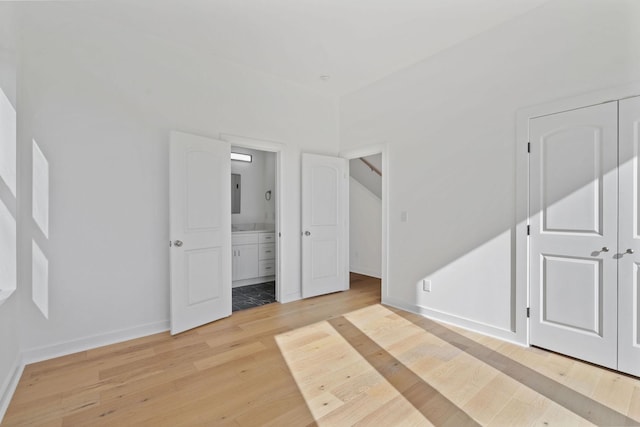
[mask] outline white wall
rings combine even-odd
[[[0,421],[8,405],[15,375],[19,372],[20,358],[20,336],[19,307],[17,295],[15,293],[0,305]],[[0,88],[15,110],[16,104],[16,59],[14,50],[0,46]],[[0,201],[11,214],[15,216],[16,208],[16,200],[3,182],[0,182]],[[0,268],[12,268],[6,264],[7,259],[2,259]],[[7,10],[0,6],[0,14]],[[15,228],[15,224],[8,224],[9,228]],[[0,224],[0,227],[6,227],[7,224]],[[6,123],[0,123],[0,126],[6,126]]]
[[[389,271],[384,301],[495,335],[523,342],[526,336],[524,329],[515,330],[516,283],[514,278],[515,176],[515,138],[516,112],[522,108],[565,97],[628,83],[640,77],[640,2],[629,0],[555,0],[516,19],[343,98],[341,102],[340,126],[341,150],[388,142],[389,205]],[[432,292],[424,293],[418,283],[424,277],[432,279]],[[408,212],[408,222],[401,222],[402,211]],[[527,292],[519,283],[519,292]]]
[[[265,163],[264,177],[261,195],[261,201],[265,207],[265,223],[274,223],[276,220],[276,202],[278,195],[276,186],[277,164],[277,158],[276,153],[270,152],[263,152]],[[266,191],[271,191],[271,200],[266,200],[265,195]]]
[[[356,158],[349,161],[349,172],[351,177],[352,177],[374,194],[380,199],[382,198],[382,177],[375,172],[363,162],[361,158]],[[381,160],[383,155],[379,154],[374,156],[367,156],[377,163],[371,163],[381,171]],[[376,164],[380,165],[380,166],[376,166]]]
[[[36,359],[166,328],[169,314],[168,181],[168,136],[171,129],[215,137],[225,133],[281,142],[285,147],[283,154],[282,271],[283,301],[300,298],[300,271],[300,151],[337,153],[337,101],[265,74],[142,34],[92,12],[92,2],[46,2],[19,5],[23,11],[18,94],[23,197],[21,212],[31,211],[31,139],[35,137],[48,161],[50,170],[50,238],[42,239],[33,221],[24,220],[20,245],[20,269],[25,285],[20,292],[24,325],[24,348],[29,358]],[[45,318],[31,301],[31,236],[39,238],[39,244],[49,263],[49,319]]]
[[[241,174],[241,208],[239,214],[232,214],[232,224],[265,223],[273,224],[275,220],[275,185],[276,181],[275,168],[276,159],[274,153],[232,146],[232,151],[252,155],[252,162],[231,161],[231,172]],[[269,190],[273,191],[271,200],[267,201],[264,194]]]
[[[350,176],[349,199],[349,213],[350,217],[349,228],[350,271],[374,277],[381,278],[382,256],[382,204],[380,199],[354,178]]]

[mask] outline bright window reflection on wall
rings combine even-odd
[[[33,218],[41,230],[44,236],[48,238],[49,232],[49,166],[48,162],[35,140],[33,140],[33,189],[32,202]]]
[[[47,319],[48,317],[48,300],[48,260],[38,245],[32,240],[32,297],[33,301]]]
[[[16,201],[16,112],[6,95],[0,87],[0,303],[7,299],[16,288],[17,273],[16,221],[15,217]]]
[[[16,251],[16,221],[7,207],[4,202],[0,198],[0,302],[9,296],[10,292],[16,288]]]
[[[45,240],[49,238],[49,164],[44,154],[35,140],[32,140],[32,216],[35,222],[42,232]],[[49,292],[48,269],[48,260],[41,248],[34,239],[32,241],[32,300],[46,318],[48,318],[49,312]]]
[[[9,100],[0,87],[0,177],[9,189],[14,197],[16,196],[16,112]]]

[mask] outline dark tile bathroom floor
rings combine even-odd
[[[275,281],[272,281],[264,283],[234,288],[232,290],[232,311],[236,311],[267,304],[275,302]]]

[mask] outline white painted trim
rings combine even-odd
[[[445,324],[466,329],[484,335],[495,338],[521,346],[526,345],[514,338],[515,336],[512,331],[487,324],[475,321],[462,317],[426,308],[418,305],[412,304],[393,298],[383,298],[383,304],[416,314]]]
[[[219,134],[221,140],[227,141],[232,145],[256,150],[274,152],[280,152],[286,150],[286,144],[279,142],[259,139],[224,133]]]
[[[267,282],[275,280],[275,274],[270,276],[264,276],[247,279],[237,280],[232,282],[232,288],[238,288]]]
[[[375,155],[386,152],[387,144],[377,144],[353,149],[344,150],[339,153],[339,156],[350,160],[353,159]]]
[[[286,261],[282,256],[282,249],[281,236],[295,235],[295,231],[289,229],[288,225],[283,226],[282,221],[282,207],[288,205],[284,201],[288,197],[283,191],[283,186],[286,176],[285,167],[286,163],[284,159],[287,147],[284,143],[241,136],[232,134],[220,133],[220,139],[228,142],[233,146],[247,148],[262,151],[272,152],[276,154],[276,197],[275,201],[276,209],[275,227],[276,241],[276,272],[275,279],[276,285],[275,289],[276,301],[280,302],[284,302],[284,298],[282,294],[282,289],[286,289],[282,274],[283,266],[286,267]]]
[[[515,323],[517,340],[529,345],[530,341],[529,332],[529,323],[526,317],[526,308],[529,304],[529,259],[528,238],[526,234],[526,228],[529,223],[529,168],[527,146],[529,139],[529,119],[537,117],[567,111],[640,95],[640,81],[625,85],[596,91],[572,97],[555,100],[545,103],[520,109],[516,114],[516,202],[515,213],[516,253],[515,257],[516,279],[516,300]]]
[[[0,306],[9,299],[14,292],[15,292],[15,288],[13,289],[0,289]]]
[[[168,331],[170,327],[170,320],[164,320],[135,327],[82,338],[41,347],[24,350],[22,353],[22,360],[25,365],[92,349],[112,344],[148,336],[154,334]]]
[[[380,275],[376,271],[369,269],[365,267],[361,267],[352,265],[350,265],[350,272],[367,276],[376,278],[381,279]]]
[[[166,321],[156,322],[131,328],[111,332],[36,348],[25,350],[17,357],[14,363],[13,373],[5,382],[0,389],[0,422],[1,422],[13,396],[26,365],[104,346],[118,343],[155,334],[169,331],[170,321]]]
[[[16,389],[25,367],[21,357],[18,356],[13,364],[12,374],[6,379],[0,390],[0,423],[2,422]]]
[[[297,301],[302,299],[302,296],[300,292],[296,292],[298,293],[294,293],[282,296],[281,300],[279,302],[283,304],[286,303]]]
[[[388,246],[389,218],[388,214],[389,210],[389,177],[390,175],[388,155],[389,151],[387,142],[380,144],[375,144],[363,147],[341,151],[339,155],[349,160],[376,154],[382,154],[382,226],[382,236],[381,285],[381,293],[383,301],[389,297],[389,287],[388,280],[389,274],[388,253],[389,251]]]

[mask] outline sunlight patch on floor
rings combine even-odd
[[[434,333],[420,324],[381,305],[373,305],[329,320],[276,336],[276,342],[312,414],[319,425],[350,425],[359,422],[380,425],[390,425],[400,422],[404,425],[440,424],[444,421],[462,420],[462,425],[522,425],[527,424],[592,425],[579,410],[574,412],[548,396],[555,396],[534,384],[567,384],[566,401],[589,402],[594,389],[583,395],[579,387],[571,388],[567,383],[580,383],[580,376],[565,379],[562,383],[551,377],[551,368],[545,376],[525,366],[534,359],[537,364],[555,366],[568,360],[572,366],[566,366],[566,371],[578,374],[582,365],[593,371],[594,367],[551,353],[521,347],[452,327],[439,327],[474,341],[466,341],[475,349],[470,352],[466,348],[446,342],[441,331]],[[540,381],[526,382],[517,376],[528,373],[538,376]],[[493,356],[510,367],[504,373],[492,360]],[[606,406],[626,414],[619,405]]]
[[[420,413],[373,367],[326,321],[301,328],[276,336],[276,341],[314,418],[320,426],[351,425],[369,418],[371,422],[387,420],[390,415],[401,414],[403,425],[430,425]],[[387,405],[389,410],[384,413],[378,413],[378,409]]]

